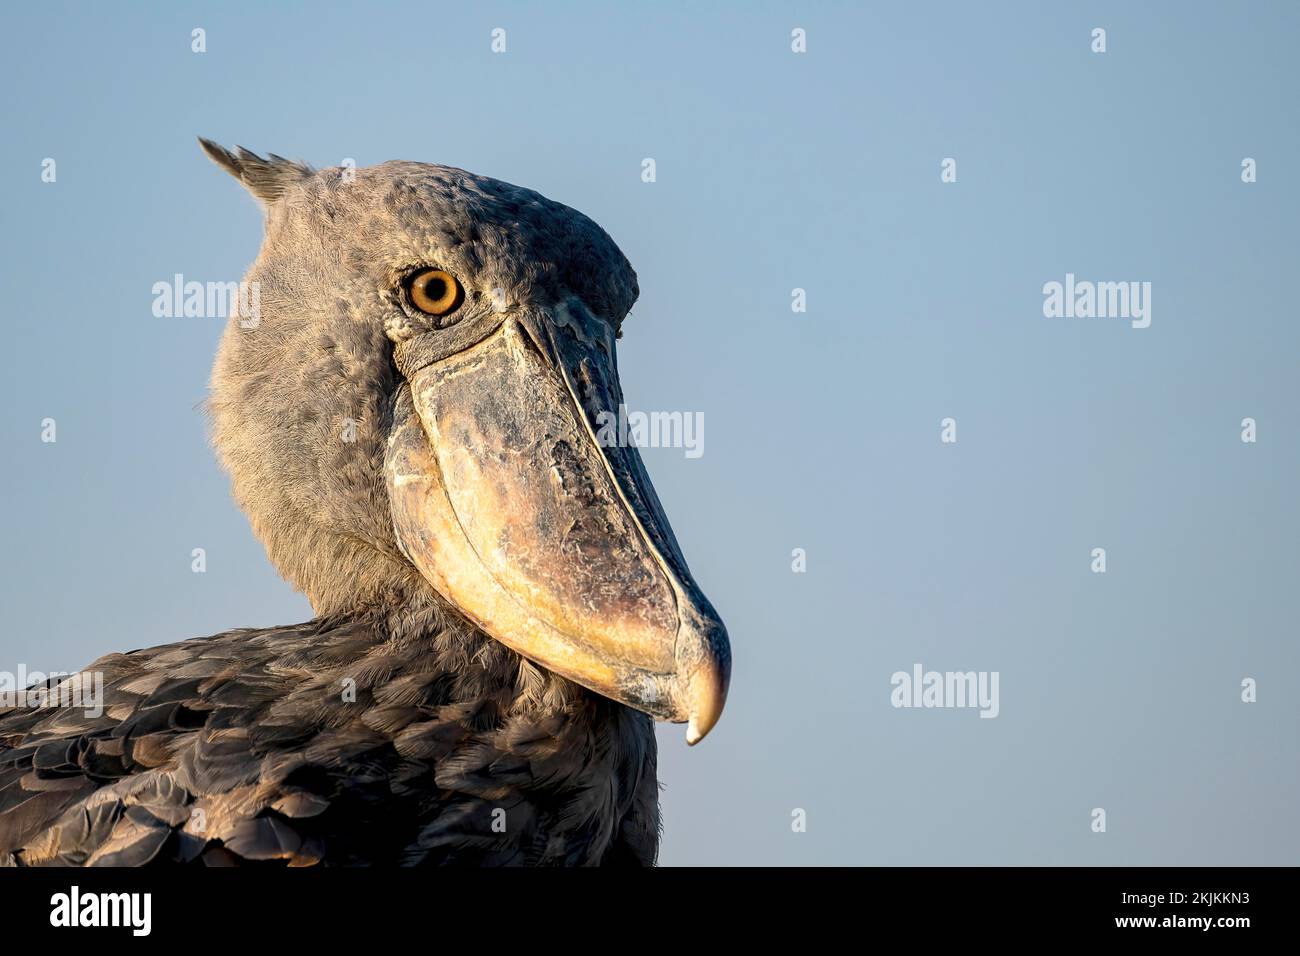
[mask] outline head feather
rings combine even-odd
[[[291,188],[313,174],[313,168],[300,161],[292,161],[271,153],[264,158],[240,146],[233,153],[215,142],[199,136],[199,143],[210,159],[237,179],[262,203],[267,206],[272,204]]]

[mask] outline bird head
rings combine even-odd
[[[599,415],[623,404],[614,340],[638,293],[635,272],[609,236],[592,219],[530,190],[449,167],[410,162],[321,170],[200,140],[205,152],[261,201],[267,218],[263,245],[245,280],[256,290],[257,313],[232,316],[222,341],[211,382],[214,440],[238,500],[278,569],[325,615],[411,600],[428,591],[496,640],[569,680],[663,720],[688,722],[687,741],[702,739],[720,716],[729,681],[730,651],[724,624],[692,578],[636,449],[600,440]]]

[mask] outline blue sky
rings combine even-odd
[[[720,726],[689,751],[677,726],[660,733],[666,863],[1294,864],[1300,847],[1300,652],[1296,649],[1298,332],[1295,313],[1298,6],[1291,4],[749,4],[601,5],[577,4],[42,4],[6,11],[0,45],[8,95],[3,141],[4,477],[1,667],[75,668],[106,652],[310,617],[309,605],[278,578],[233,502],[209,447],[201,404],[222,320],[154,318],[155,281],[238,279],[258,250],[257,206],[197,150],[195,135],[328,165],[407,159],[444,163],[531,187],[589,214],[612,234],[638,271],[642,292],[619,348],[629,405],[704,414],[704,455],[649,448],[645,460],[695,575],[729,625],[735,654],[732,698]],[[1000,673],[1000,713],[892,708],[890,676],[914,666]],[[1042,286],[1070,274],[1093,281],[1151,282],[1152,323],[1044,317]],[[207,550],[208,572],[190,573],[192,548]],[[58,442],[39,441],[44,418],[57,420]],[[790,51],[793,28],[807,30],[807,53]],[[1246,677],[1258,680],[1258,702],[1240,701]],[[940,182],[943,159],[957,160],[957,182]],[[1244,417],[1258,422],[1257,442],[1240,441]],[[1257,182],[1241,182],[1243,158],[1257,160]],[[940,442],[942,419],[956,421],[957,442]],[[206,53],[191,53],[192,29],[206,30]],[[491,53],[492,29],[506,30],[506,53]],[[791,312],[792,289],[806,290],[807,312]],[[57,182],[41,182],[44,158],[57,160]],[[1096,807],[1108,811],[1105,834],[1089,828]],[[1106,53],[1091,51],[1093,28],[1106,29]],[[1096,547],[1107,550],[1106,574],[1090,570]],[[793,549],[807,552],[807,572],[791,572]]]

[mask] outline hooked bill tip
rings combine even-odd
[[[692,746],[702,740],[707,731],[702,732],[699,728],[696,716],[692,715],[689,719],[687,730],[686,739],[687,744]]]
[[[717,723],[720,717],[725,696],[725,690],[710,688],[711,692],[696,701],[697,708],[693,708],[688,719],[686,738],[688,745],[694,746],[707,735]]]

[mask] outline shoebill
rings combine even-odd
[[[229,319],[215,364],[209,402],[215,445],[239,503],[279,572],[311,600],[315,619],[292,626],[242,630],[100,658],[81,677],[86,690],[102,675],[102,712],[64,694],[77,678],[55,681],[0,712],[0,862],[13,865],[278,864],[616,865],[653,863],[659,840],[654,719],[687,723],[687,741],[698,742],[718,721],[727,691],[731,656],[724,626],[690,574],[636,449],[598,440],[595,422],[622,403],[614,343],[638,292],[636,274],[610,237],[593,220],[536,192],[453,168],[412,162],[320,170],[202,141],[206,155],[241,182],[265,208],[265,234],[240,311]]]

